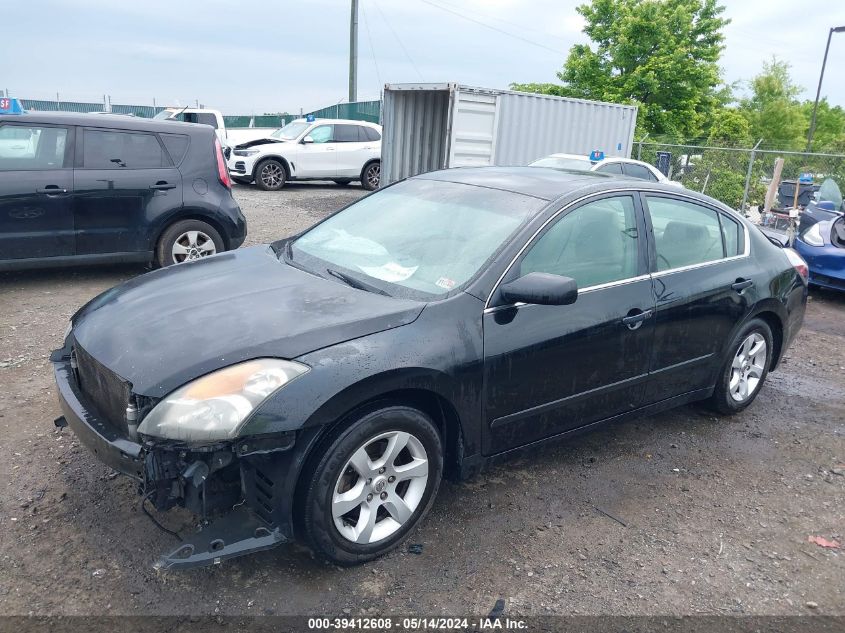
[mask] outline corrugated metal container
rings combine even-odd
[[[381,180],[386,184],[423,172],[450,167],[497,165],[523,165],[549,154],[559,152],[585,155],[598,148],[608,156],[630,157],[638,108],[632,106],[502,90],[477,88],[451,83],[438,84],[386,84],[384,94]]]

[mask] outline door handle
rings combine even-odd
[[[36,188],[36,192],[39,193],[53,196],[58,195],[66,194],[68,193],[67,189],[61,188],[55,185],[49,185],[42,188]]]
[[[753,280],[739,279],[731,285],[732,289],[740,294],[741,294],[747,289],[753,286],[754,284]]]
[[[628,316],[622,318],[622,323],[627,326],[631,330],[635,330],[639,328],[645,320],[651,317],[653,313],[653,309],[642,311],[638,311],[638,309],[634,309],[629,312]],[[636,311],[636,314],[631,313]]]
[[[153,190],[167,190],[176,188],[176,184],[171,184],[164,181],[160,181],[155,184],[148,187]]]

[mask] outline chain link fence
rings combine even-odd
[[[841,186],[845,185],[845,154],[809,153],[767,148],[762,141],[754,147],[725,147],[648,141],[647,138],[634,143],[633,158],[658,166],[661,158],[668,165],[668,177],[681,183],[689,189],[707,194],[735,209],[746,211],[763,207],[767,190],[774,176],[776,160],[781,157],[784,162],[781,174],[780,198],[774,201],[774,208],[793,206],[795,183],[803,173],[812,175],[813,184],[799,184],[799,205],[805,204],[810,195],[826,178],[833,178]]]

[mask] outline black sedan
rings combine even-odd
[[[794,252],[776,246],[746,220],[711,198],[659,184],[538,168],[484,168],[440,171],[414,177],[364,197],[299,236],[149,273],[103,293],[75,314],[63,347],[52,356],[64,416],[55,423],[70,426],[101,460],[138,480],[145,501],[161,511],[182,505],[202,517],[204,528],[158,562],[165,568],[207,564],[302,537],[321,556],[342,566],[370,560],[398,545],[430,509],[442,477],[469,477],[499,457],[598,425],[705,399],[723,415],[741,411],[752,402],[801,326],[807,298],[806,265]]]

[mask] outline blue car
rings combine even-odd
[[[809,270],[809,283],[818,286],[845,291],[845,217],[840,216],[833,219],[824,220],[808,224],[803,222],[794,243],[793,248],[806,260]]]

